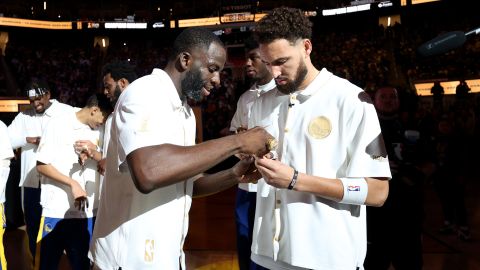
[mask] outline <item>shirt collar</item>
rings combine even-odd
[[[187,115],[190,115],[189,109],[189,106],[186,100],[182,101],[180,98],[176,88],[172,80],[168,74],[164,71],[160,69],[156,68],[152,71],[152,75],[155,75],[160,77],[162,82],[166,83],[165,88],[166,94],[171,102],[173,110],[183,112]]]
[[[308,86],[303,90],[295,92],[294,94],[296,94],[296,98],[300,103],[304,103],[306,101],[312,96],[319,92],[331,77],[332,73],[327,70],[324,67],[320,72]]]
[[[308,86],[303,90],[299,90],[289,95],[289,99],[290,101],[297,100],[296,102],[304,103],[306,101],[312,96],[321,90],[321,89],[327,82],[331,77],[333,74],[324,68],[320,71],[320,72]],[[281,92],[277,90],[276,92],[276,96],[278,97],[283,96],[287,96]]]
[[[50,99],[49,102],[52,104],[44,111],[44,115],[51,117],[54,116],[57,109],[57,107],[58,101],[54,99]]]
[[[256,84],[255,86],[257,90],[260,94],[262,94],[276,87],[275,81],[273,78],[272,80],[267,83],[268,84],[260,85]]]

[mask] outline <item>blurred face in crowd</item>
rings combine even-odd
[[[110,101],[113,107],[115,105],[119,97],[122,92],[122,88],[120,86],[118,81],[116,81],[112,78],[110,73],[109,73],[104,76],[103,80],[104,88],[104,93]]]
[[[182,91],[185,96],[199,102],[203,96],[208,96],[213,88],[220,84],[220,72],[223,68],[226,60],[226,51],[224,47],[214,42],[209,47],[206,51],[201,49],[197,49],[191,53],[192,61],[189,68],[186,72],[184,77],[181,82]]]
[[[287,39],[277,39],[270,43],[260,44],[260,52],[262,59],[272,74],[279,91],[285,94],[290,94],[302,88],[302,84],[305,80],[308,71],[305,63],[304,44],[304,40],[298,40],[293,45]]]
[[[256,48],[251,50],[247,52],[246,57],[245,68],[246,76],[261,85],[263,85],[267,83],[271,80],[271,76],[269,71],[267,67],[263,62],[260,55],[260,49]]]
[[[396,114],[399,108],[399,99],[398,94],[396,89],[392,87],[384,87],[386,88],[381,88],[376,91],[374,101],[374,105],[376,109],[379,114],[388,115],[392,115]]]
[[[50,93],[48,90],[46,93],[42,95],[38,95],[34,97],[29,97],[30,103],[32,107],[38,115],[44,113],[47,108],[51,105],[50,98]]]

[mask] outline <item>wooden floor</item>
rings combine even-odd
[[[231,189],[211,197],[194,200],[192,209],[189,236],[185,247],[187,259],[187,269],[198,270],[238,270],[235,248],[233,213],[233,206],[235,191]],[[438,229],[442,223],[441,211],[437,196],[429,186],[425,191],[425,205],[427,213],[424,228],[423,244],[424,270],[480,270],[480,200],[477,194],[480,190],[480,174],[474,176],[467,184],[467,195],[466,200],[473,239],[468,242],[461,241],[454,235],[445,236],[438,233]],[[26,236],[23,229],[7,230],[4,242],[9,270],[31,270],[27,267],[29,260],[26,251]],[[64,258],[59,269],[66,270],[71,269]]]

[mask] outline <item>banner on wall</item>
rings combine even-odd
[[[434,82],[432,81],[433,82],[421,83],[416,83],[414,84],[418,95],[421,96],[428,96],[432,95],[431,93],[431,89],[433,86]],[[457,80],[454,81],[444,81],[440,82],[440,84],[444,89],[444,94],[447,95],[451,94],[455,94],[457,85],[461,82]],[[470,89],[470,93],[480,93],[480,79],[473,79],[469,80],[465,80]]]

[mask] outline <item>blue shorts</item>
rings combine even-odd
[[[83,218],[63,219],[59,218],[41,217],[39,233],[37,239],[37,245],[35,259],[35,269],[58,269],[58,265],[62,255],[65,251],[73,270],[77,270],[90,269],[90,261],[88,257],[88,252],[94,224],[95,218]]]
[[[4,231],[5,233],[6,221],[4,208],[4,204],[2,203],[0,203],[0,209],[1,219],[2,225],[0,229],[0,270],[5,269],[7,269],[7,264],[4,251],[3,241]]]

